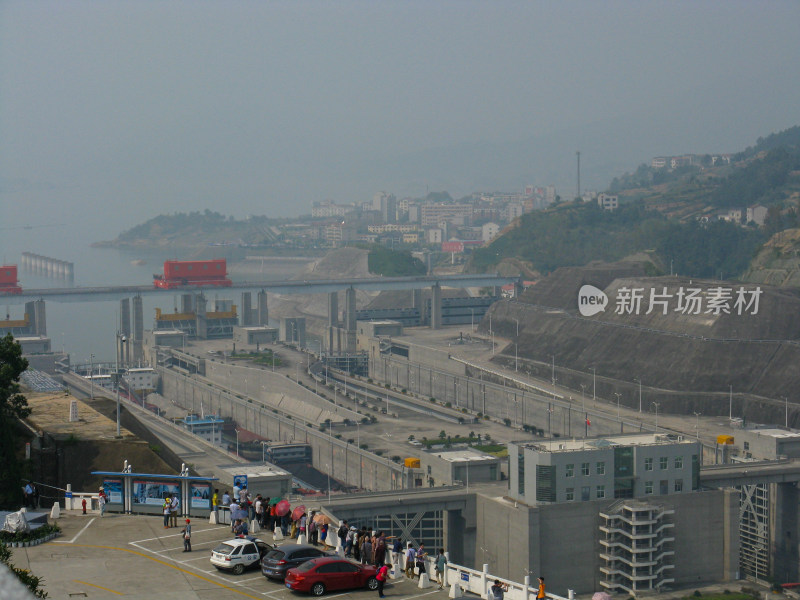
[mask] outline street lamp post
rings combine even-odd
[[[616,392],[613,394],[617,397],[618,415],[618,421],[620,418],[620,403],[621,393]]]
[[[654,405],[656,409],[655,413],[656,417],[655,424],[656,432],[658,428],[658,410],[660,403],[656,402],[651,402],[651,405]]]
[[[236,439],[236,453],[238,459],[239,457],[239,429],[237,428],[235,429]]]
[[[518,347],[519,327],[519,323],[518,319],[512,319],[515,321],[516,325],[515,348],[515,372],[519,371],[518,370]]]
[[[266,448],[268,444],[269,443],[265,441],[261,441],[262,449],[262,462],[266,463]]]
[[[593,403],[596,402],[596,367],[590,367],[593,372]]]
[[[93,381],[94,376],[93,367],[93,360],[95,356],[94,354],[90,354],[90,396],[93,401],[94,397],[94,386]]]
[[[699,440],[699,417],[703,413],[696,412],[692,413],[696,416],[696,438],[698,442]]]

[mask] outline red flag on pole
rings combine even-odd
[[[588,417],[586,420],[586,425],[589,426],[591,425],[591,423]]]

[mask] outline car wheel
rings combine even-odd
[[[374,577],[370,577],[367,581],[367,587],[368,589],[373,591],[377,589],[378,587],[378,582],[376,578]]]
[[[325,587],[323,583],[317,582],[311,587],[310,591],[312,595],[317,596],[322,596],[325,592]]]
[[[237,575],[241,575],[244,571],[244,565],[240,563],[234,566],[232,570],[233,574]]]

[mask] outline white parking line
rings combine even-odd
[[[95,520],[95,518],[92,518],[70,541],[55,540],[55,542],[62,543],[74,543]]]
[[[412,596],[407,596],[399,600],[410,600],[413,598],[418,598],[434,594],[442,590],[435,589],[435,590],[425,593]]]
[[[140,540],[136,540],[128,543],[133,544],[159,540],[171,537],[180,535],[178,532],[174,532],[169,534]],[[192,531],[192,535],[210,532],[226,533],[214,528],[210,528],[199,530],[195,530],[193,527]],[[222,540],[231,538],[228,536],[224,536]]]

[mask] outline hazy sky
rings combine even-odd
[[[0,2],[0,228],[50,219],[93,232],[100,223],[108,229],[93,239],[109,239],[125,228],[163,212],[211,209],[241,217],[250,213],[287,217],[309,212],[313,200],[362,201],[381,189],[407,196],[446,188],[455,196],[482,189],[516,190],[526,183],[555,184],[569,196],[575,191],[575,151],[581,149],[585,187],[603,189],[612,177],[658,154],[740,150],[756,138],[800,123],[799,38],[800,2],[731,1],[703,2],[489,2],[289,1],[43,2]]]

